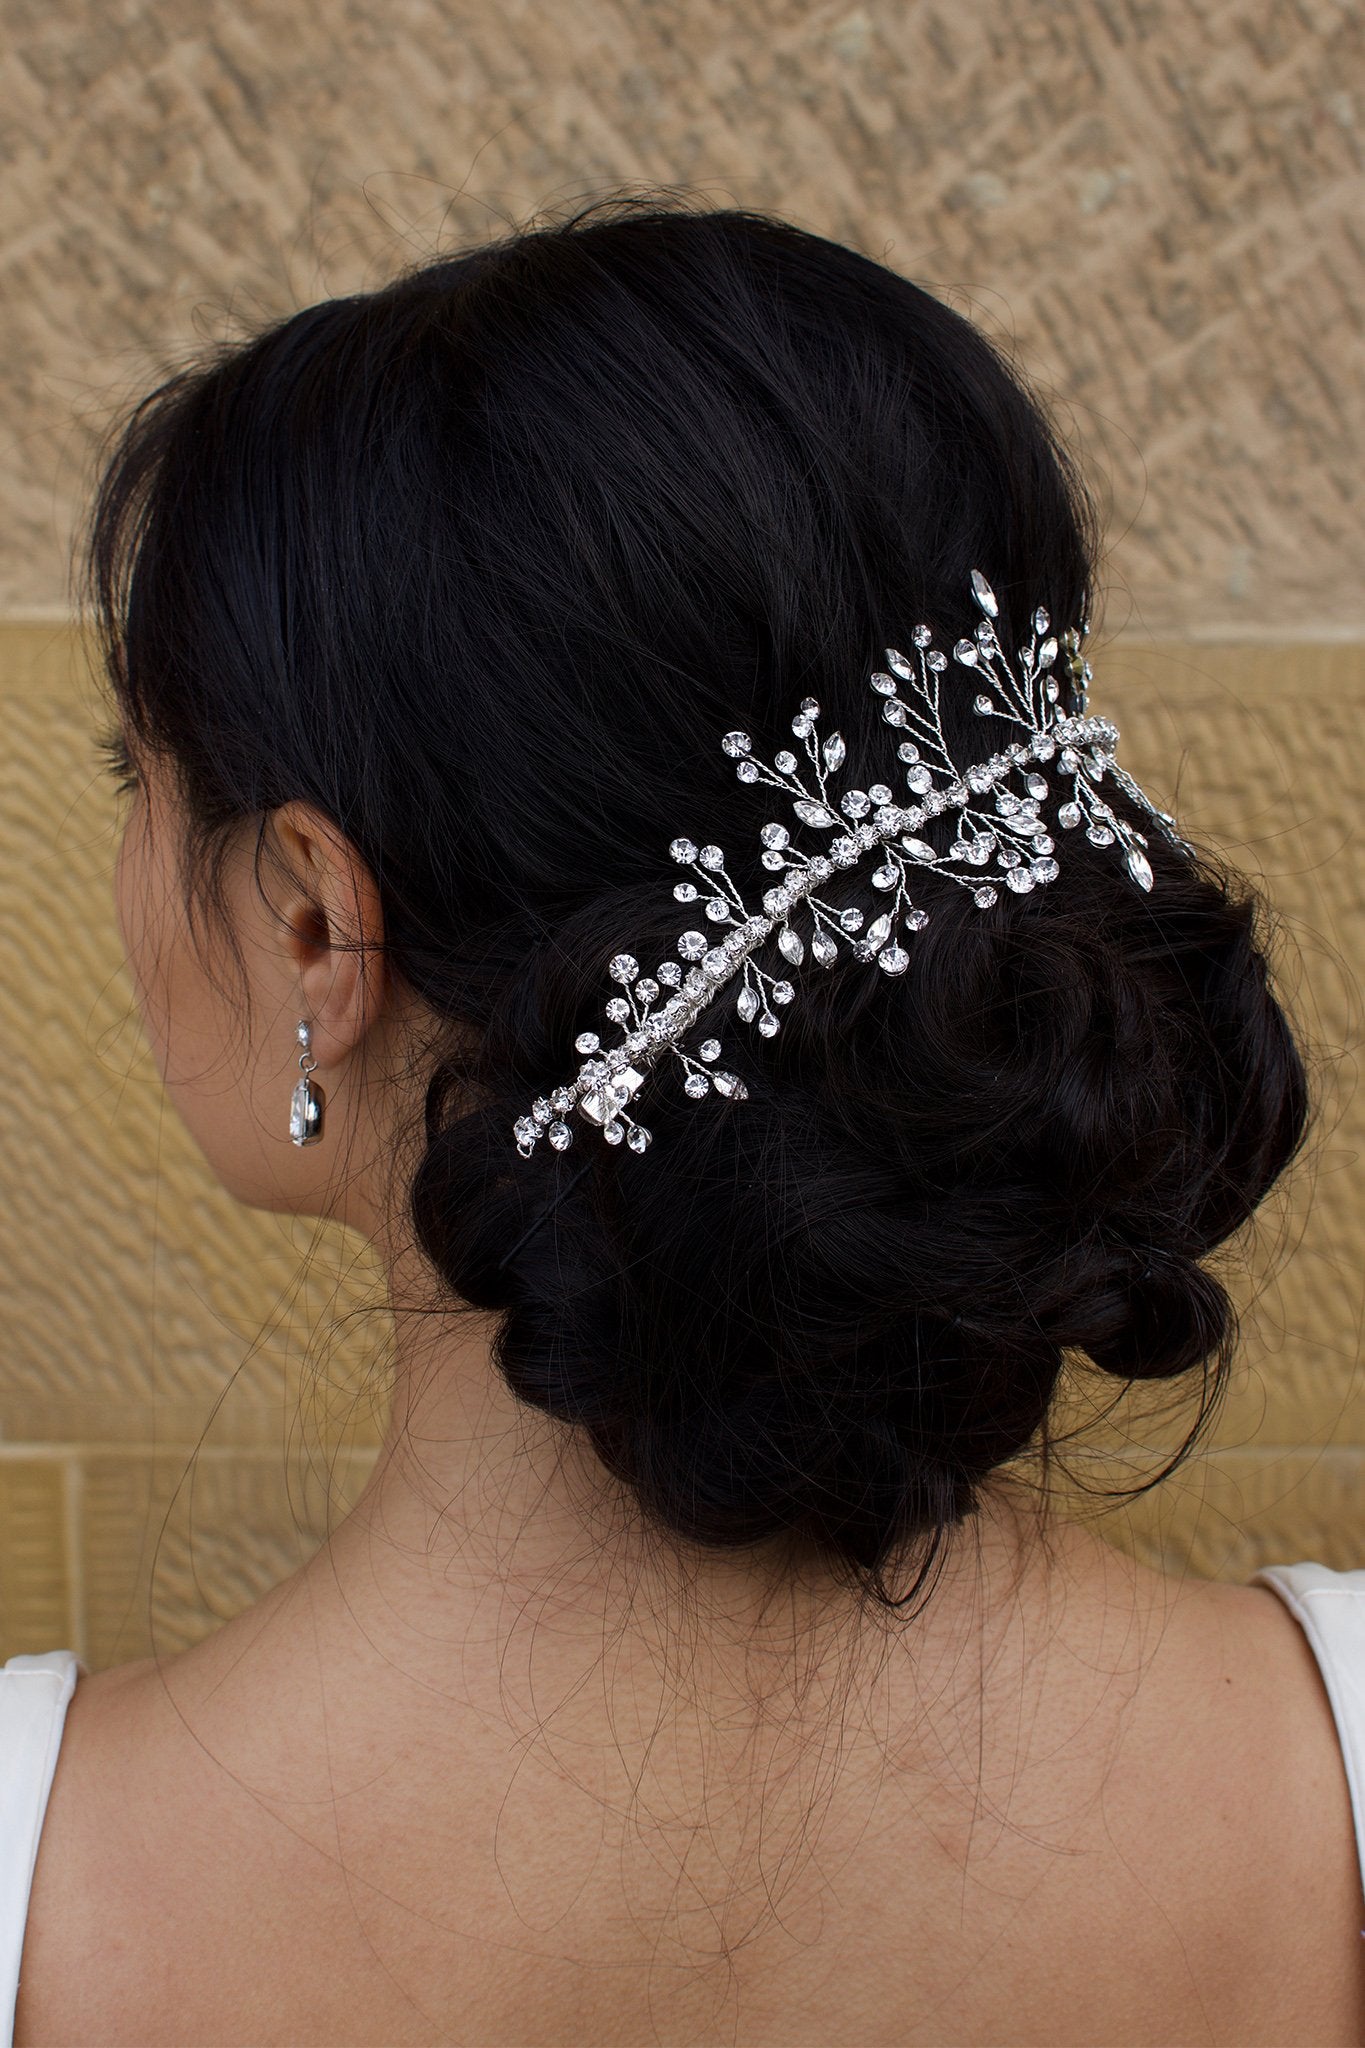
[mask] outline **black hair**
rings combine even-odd
[[[811,979],[775,1040],[726,1032],[747,1101],[653,1087],[654,1149],[516,1153],[513,1120],[575,1067],[574,1036],[599,1022],[613,952],[661,958],[678,935],[667,841],[676,832],[756,851],[762,801],[739,787],[716,742],[731,727],[773,740],[809,691],[859,752],[884,747],[867,673],[923,619],[944,647],[974,626],[970,570],[990,579],[1008,650],[1041,604],[1060,627],[1092,613],[1099,542],[1094,504],[1039,401],[990,339],[928,291],[853,250],[753,211],[615,198],[414,269],[381,289],[312,306],[174,378],[137,408],[107,465],[89,551],[110,671],[130,736],[175,767],[196,859],[290,798],[311,800],[347,834],[379,883],[390,967],[449,1030],[431,1067],[409,1203],[417,1238],[452,1300],[501,1313],[495,1361],[518,1396],[581,1428],[655,1528],[709,1547],[799,1541],[888,1603],[891,1568],[918,1558],[917,1586],[990,1475],[1045,1435],[1061,1368],[1072,1352],[1121,1380],[1200,1374],[1200,1430],[1222,1386],[1234,1335],[1230,1298],[1204,1261],[1245,1222],[1302,1142],[1305,1074],[1268,976],[1258,899],[1238,880],[1153,838],[1151,894],[1077,832],[1056,885],[982,911],[944,880],[897,982],[851,959]],[[944,694],[949,738],[984,753],[1003,740],[963,692]]]

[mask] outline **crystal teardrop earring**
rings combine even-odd
[[[289,1137],[299,1147],[315,1142],[322,1137],[325,1100],[324,1090],[310,1078],[317,1064],[311,1053],[311,1024],[305,1019],[300,1019],[297,1026],[297,1040],[301,1049],[299,1057],[300,1078],[293,1088],[289,1121]]]

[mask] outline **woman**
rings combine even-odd
[[[113,455],[94,518],[92,560],[131,791],[116,901],[145,1020],[171,1097],[224,1184],[246,1204],[341,1219],[372,1238],[389,1271],[396,1327],[394,1416],[372,1484],[311,1564],[188,1654],[86,1677],[63,1652],[6,1670],[9,1928],[20,2043],[918,2044],[1343,2043],[1361,2038],[1361,1884],[1347,1775],[1349,1658],[1365,1577],[1298,1565],[1247,1587],[1162,1578],[1052,1514],[1028,1475],[1068,1353],[1108,1376],[1196,1382],[1196,1429],[1223,1385],[1233,1320],[1205,1258],[1247,1219],[1300,1145],[1306,1086],[1244,887],[1201,860],[1120,768],[1083,652],[1099,548],[1090,503],[1037,405],[981,334],[922,290],[849,250],[746,212],[617,201],[299,314],[148,398]]]

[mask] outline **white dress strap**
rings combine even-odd
[[[1333,1714],[1348,1782],[1362,1876],[1365,1888],[1365,1569],[1335,1571],[1314,1561],[1263,1567],[1250,1582],[1267,1585],[1285,1602],[1301,1625],[1317,1660]]]
[[[10,2048],[28,1906],[40,1835],[56,1765],[68,1705],[81,1667],[74,1653],[64,1650],[44,1654],[14,1656],[0,1670],[0,2048]]]

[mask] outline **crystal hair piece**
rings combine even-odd
[[[1043,608],[1033,611],[1031,645],[1018,649],[1019,673],[1011,667],[996,636],[997,600],[982,572],[971,571],[972,594],[984,617],[952,650],[979,713],[1015,726],[1018,736],[1004,750],[962,768],[954,758],[942,729],[940,702],[948,661],[923,623],[912,629],[913,657],[886,648],[886,670],[871,674],[910,798],[902,805],[884,782],[831,790],[847,763],[842,735],[819,736],[820,705],[804,699],[790,728],[805,756],[784,748],[768,765],[755,756],[749,734],[731,730],[720,741],[741,782],[774,788],[789,800],[798,826],[824,837],[818,854],[797,848],[788,825],[773,820],[760,828],[762,865],[779,876],[753,911],[729,874],[721,847],[675,837],[669,854],[691,876],[673,887],[679,904],[697,904],[712,933],[695,924],[679,935],[677,954],[646,976],[630,953],[616,953],[607,970],[620,989],[605,1005],[605,1016],[623,1035],[605,1049],[596,1031],[583,1031],[574,1043],[584,1060],[576,1075],[538,1100],[513,1126],[518,1151],[528,1157],[543,1136],[556,1151],[572,1144],[571,1113],[598,1127],[607,1142],[645,1151],[652,1135],[629,1111],[653,1067],[667,1053],[678,1060],[687,1097],[747,1095],[741,1078],[721,1066],[721,1041],[708,1033],[691,1052],[681,1042],[737,976],[736,1014],[766,1039],[778,1033],[779,1011],[797,998],[787,969],[834,966],[842,946],[891,977],[904,973],[910,958],[901,939],[924,928],[931,914],[916,901],[916,884],[929,871],[967,889],[983,912],[998,903],[1000,888],[1022,895],[1051,884],[1059,874],[1054,835],[1042,808],[1057,793],[1056,828],[1083,833],[1096,848],[1117,846],[1132,882],[1145,891],[1154,883],[1145,834],[1117,815],[1101,793],[1107,776],[1179,850],[1192,854],[1169,814],[1156,808],[1115,759],[1118,728],[1086,711],[1091,665],[1080,654],[1089,621],[1062,634],[1072,705],[1064,710],[1056,666],[1060,647]],[[831,879],[871,861],[876,914],[831,904],[819,892]],[[939,852],[922,833],[943,813],[952,813],[952,842]],[[1070,791],[1055,791],[1046,769]]]

